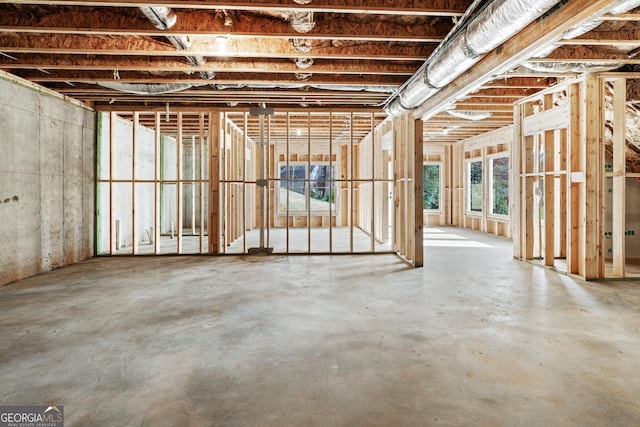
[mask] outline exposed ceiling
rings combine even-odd
[[[217,107],[235,110],[263,104],[281,111],[344,111],[375,112],[375,124],[384,118],[381,107],[391,94],[416,73],[470,7],[474,13],[487,1],[441,0],[427,2],[415,0],[228,0],[224,2],[197,0],[156,0],[152,3],[129,0],[32,0],[12,2],[0,1],[0,68],[103,110],[165,110],[167,103],[173,108],[186,107],[194,110]],[[452,142],[512,123],[513,103],[576,73],[561,64],[605,65],[635,70],[640,50],[640,14],[630,12],[602,15],[600,25],[574,38],[562,38],[567,30],[592,18],[612,2],[573,0],[564,2],[484,58],[416,110],[426,116],[425,141]],[[556,49],[535,60],[535,68],[522,66],[541,45],[557,45]],[[154,21],[141,7],[167,12]],[[492,113],[482,120],[469,120],[469,115],[481,112]],[[362,115],[363,129],[369,128],[370,116]],[[445,107],[462,112],[462,118],[445,111]],[[151,94],[173,88],[176,92]]]

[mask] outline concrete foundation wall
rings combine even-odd
[[[95,150],[94,146],[95,112],[68,102],[48,91],[27,83],[15,82],[11,76],[3,73],[0,80],[0,285],[66,265],[78,262],[93,256],[94,238],[94,178]]]

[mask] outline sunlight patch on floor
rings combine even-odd
[[[469,239],[461,235],[444,231],[436,228],[425,228],[423,235],[424,235],[423,243],[425,247],[456,247],[479,248],[491,248],[492,246],[481,242]]]

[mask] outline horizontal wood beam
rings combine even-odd
[[[377,74],[365,75],[339,74],[315,74],[306,80],[298,80],[293,74],[243,73],[234,73],[227,72],[216,74],[216,78],[206,83],[222,85],[229,84],[257,84],[268,85],[272,84],[295,85],[316,85],[321,84],[343,86],[400,86],[406,78],[402,76]],[[15,74],[27,80],[40,83],[77,83],[114,82],[113,71],[70,71],[52,70],[47,74],[37,70],[23,71],[18,70]],[[164,76],[160,76],[148,73],[141,73],[121,71],[118,75],[117,81],[121,83],[145,83],[149,84],[184,83],[201,84],[204,80],[197,74],[174,73]]]
[[[353,112],[356,113],[380,113],[385,114],[381,107],[361,106],[342,106],[338,107],[332,106],[322,106],[302,107],[298,105],[292,105],[285,108],[276,108],[275,111],[276,116],[279,112],[287,112],[304,114],[309,113],[333,113],[335,118],[340,114]],[[140,111],[145,113],[162,112],[166,112],[166,105],[162,103],[142,106],[138,104],[129,104],[123,103],[115,104],[101,103],[95,105],[95,110],[100,111],[129,112]],[[217,106],[185,105],[171,104],[170,109],[171,115],[179,111],[192,113],[213,111],[214,112],[249,112],[252,105],[228,106]]]
[[[640,21],[640,14],[628,13],[625,14],[611,15],[606,14],[600,18],[601,20],[612,21]]]
[[[570,45],[565,45],[557,48],[544,58],[532,58],[530,62],[568,62],[572,63],[589,62],[623,62],[631,60],[625,52],[616,52],[597,47]],[[639,62],[636,58],[632,60],[635,63]]]
[[[444,21],[439,18],[423,18],[417,25],[404,25],[388,21],[357,22],[346,18],[320,15],[316,17],[314,27],[310,32],[301,34],[293,30],[289,22],[282,19],[244,14],[235,17],[232,26],[225,26],[224,19],[208,11],[195,11],[191,12],[175,11],[177,18],[176,23],[170,30],[158,30],[145,17],[127,16],[108,10],[77,10],[65,8],[57,13],[39,17],[33,15],[0,13],[0,33],[63,34],[73,34],[91,36],[121,36],[154,37],[186,35],[191,36],[228,36],[236,39],[255,38],[270,39],[289,39],[302,37],[314,40],[334,40],[383,41],[433,43],[441,42],[453,25],[451,20]]]
[[[302,11],[368,14],[427,16],[461,16],[469,5],[471,1],[441,0],[429,1],[427,6],[424,2],[417,0],[400,0],[394,1],[394,5],[390,6],[388,1],[380,0],[368,0],[364,2],[357,0],[317,0],[309,4],[303,5],[287,1],[286,8],[290,10]],[[227,0],[223,2],[207,2],[199,0],[154,0],[150,2],[137,0],[22,0],[15,1],[0,0],[0,4],[4,3],[46,5],[70,6],[105,7],[127,7],[160,6],[174,8],[201,9],[214,10],[218,9],[233,10],[264,11],[280,11],[284,8],[282,2],[274,1],[257,1]]]
[[[219,73],[227,72],[232,73],[267,73],[292,74],[296,73],[331,74],[373,74],[377,75],[410,76],[419,68],[421,62],[409,63],[388,62],[372,60],[316,60],[312,66],[306,69],[298,68],[293,61],[288,59],[274,59],[259,61],[248,59],[237,58],[233,60],[219,60],[210,57],[203,66],[197,67],[189,64],[182,59],[159,57],[119,57],[101,56],[90,58],[74,55],[23,54],[16,56],[18,61],[0,55],[0,68],[9,70],[14,69],[25,69],[104,71],[138,71],[147,72],[152,69],[156,74],[164,72],[177,72],[196,73],[200,71],[213,71]]]
[[[125,55],[156,56],[193,56],[235,58],[299,58],[303,57],[329,59],[370,59],[392,61],[416,61],[425,60],[435,48],[435,44],[408,46],[393,46],[388,43],[374,42],[352,46],[326,47],[327,42],[322,42],[308,53],[298,52],[289,41],[273,39],[269,40],[239,40],[231,39],[224,47],[212,37],[194,39],[191,48],[184,50],[178,50],[168,43],[147,39],[131,38],[123,36],[99,37],[91,37],[79,35],[60,35],[54,36],[18,34],[13,36],[0,34],[0,52],[9,53],[39,53],[59,55],[106,55],[121,56]]]
[[[556,79],[533,77],[511,77],[509,78],[496,78],[488,81],[478,88],[481,89],[515,88],[528,89],[545,89],[556,82]]]

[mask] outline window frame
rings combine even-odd
[[[482,157],[473,157],[471,158],[465,159],[465,186],[466,190],[465,201],[465,214],[472,216],[482,216],[484,212],[485,206],[484,199],[485,191],[484,187],[485,183],[485,169],[483,159]],[[482,204],[481,209],[479,211],[471,209],[471,199],[472,195],[471,186],[471,163],[480,163],[482,172],[481,187],[481,195],[480,199]]]
[[[442,177],[443,165],[443,161],[423,161],[423,183],[424,181],[424,167],[430,165],[438,165],[438,209],[431,209],[423,208],[423,211],[431,213],[443,213],[443,197],[444,185]],[[424,207],[424,188],[423,192],[422,203]]]
[[[507,214],[494,213],[494,163],[493,165],[495,159],[506,158],[508,163],[507,171],[511,170],[510,169],[510,157],[508,152],[494,153],[496,154],[487,155],[487,159],[489,164],[489,179],[488,186],[489,200],[488,200],[490,208],[488,212],[487,211],[488,216],[499,219],[510,219],[510,210],[509,201],[507,204]],[[508,175],[507,179],[508,197],[510,197],[510,180]]]
[[[286,209],[286,200],[282,201],[280,195],[280,191],[277,192],[277,207],[276,211],[278,215],[304,215],[308,214],[313,215],[326,215],[337,216],[338,194],[335,178],[329,180],[330,183],[329,188],[334,190],[334,195],[333,208],[329,210],[310,210],[309,207],[311,197],[310,192],[310,185],[311,183],[309,166],[327,166],[332,168],[335,174],[335,163],[326,161],[315,161],[309,164],[307,161],[301,161],[282,161],[278,162],[277,170],[278,170],[277,188],[280,189],[283,181],[280,177],[280,172],[282,168],[303,166],[305,171],[304,184],[305,191],[304,195],[305,199],[305,208],[301,210]],[[283,209],[280,205],[285,206]]]

